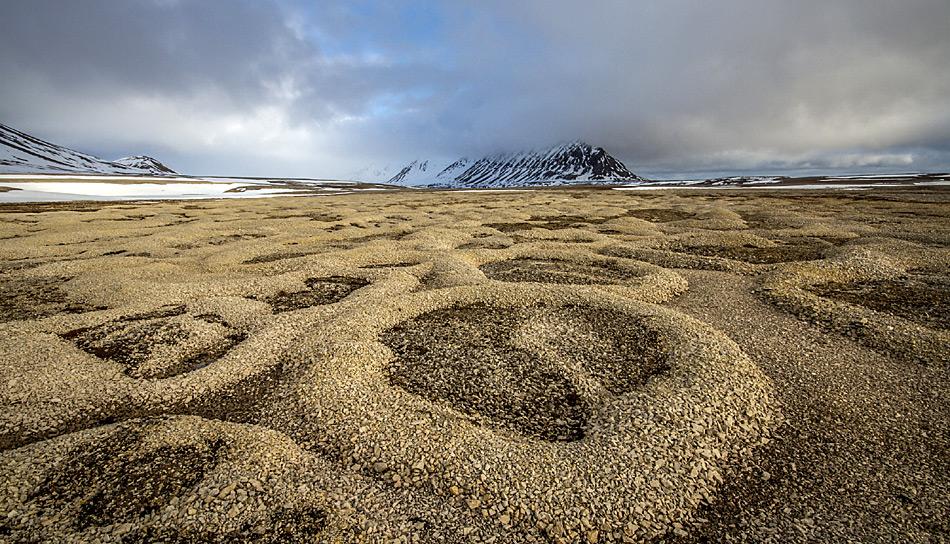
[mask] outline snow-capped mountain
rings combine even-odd
[[[468,167],[469,163],[468,159],[464,158],[451,162],[444,161],[420,160],[413,161],[393,175],[388,181],[390,183],[408,185],[424,185],[441,183],[454,179]]]
[[[125,157],[114,161],[114,163],[133,168],[157,174],[166,174],[173,175],[177,173],[156,159],[152,157],[144,155],[135,155],[137,156]]]
[[[595,147],[580,141],[575,141],[539,151],[495,154],[475,160],[464,158],[453,161],[414,160],[387,179],[380,178],[375,180],[404,185],[478,188],[491,187],[508,187],[534,185],[598,184],[623,183],[643,180],[639,176],[629,171],[623,163],[610,155],[602,147]]]
[[[0,123],[0,173],[86,173],[128,175],[168,175],[176,173],[154,158],[143,156],[135,156],[112,161],[108,161],[39,139]]]
[[[343,179],[355,181],[382,182],[388,181],[391,178],[403,167],[402,164],[397,165],[389,164],[381,165],[367,166],[351,172],[344,176]]]

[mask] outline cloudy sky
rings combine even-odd
[[[729,172],[898,171],[950,169],[950,3],[945,0],[614,0],[361,1],[357,0],[7,0],[0,7],[0,121],[43,138],[107,158],[140,153],[153,154],[183,173],[341,177],[364,166],[537,147],[579,138],[604,147],[638,173],[661,177]]]

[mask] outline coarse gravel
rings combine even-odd
[[[950,418],[946,308],[950,247],[950,192],[936,187],[853,192],[711,191],[618,192],[607,189],[543,189],[509,194],[429,191],[230,201],[0,205],[0,542],[941,542],[950,539]]]

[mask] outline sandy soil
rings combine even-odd
[[[940,542],[950,540],[950,301],[950,191],[937,187],[850,192],[710,191],[636,193],[589,189],[532,190],[515,193],[422,191],[228,201],[21,204],[0,206],[0,539],[16,542],[719,542],[861,541]]]

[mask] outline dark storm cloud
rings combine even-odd
[[[130,1],[105,2],[40,0],[5,4],[0,22],[3,44],[0,54],[5,69],[40,75],[53,86],[103,92],[132,90],[153,93],[186,94],[197,87],[212,85],[229,88],[229,96],[252,101],[260,98],[266,82],[282,75],[288,64],[308,58],[308,45],[288,35],[280,12],[263,2],[193,3]]]
[[[482,116],[467,119],[471,134],[512,144],[526,142],[539,135],[560,139],[578,136],[604,143],[632,162],[670,169],[752,167],[759,163],[803,164],[834,162],[833,155],[901,155],[913,148],[945,148],[950,136],[950,78],[943,67],[950,52],[946,21],[950,20],[950,5],[943,1],[894,3],[881,1],[797,2],[597,2],[594,10],[576,2],[526,2],[502,19],[502,6],[483,22],[469,27],[465,48]],[[481,46],[485,35],[491,36],[491,46]]]
[[[546,0],[458,2],[98,1],[5,3],[0,9],[0,120],[93,151],[116,153],[154,150],[184,171],[321,175],[340,174],[360,165],[417,156],[450,156],[543,145],[578,137],[603,146],[637,169],[650,173],[738,170],[950,169],[950,77],[945,68],[950,52],[950,5],[944,0],[735,1],[585,2]]]

